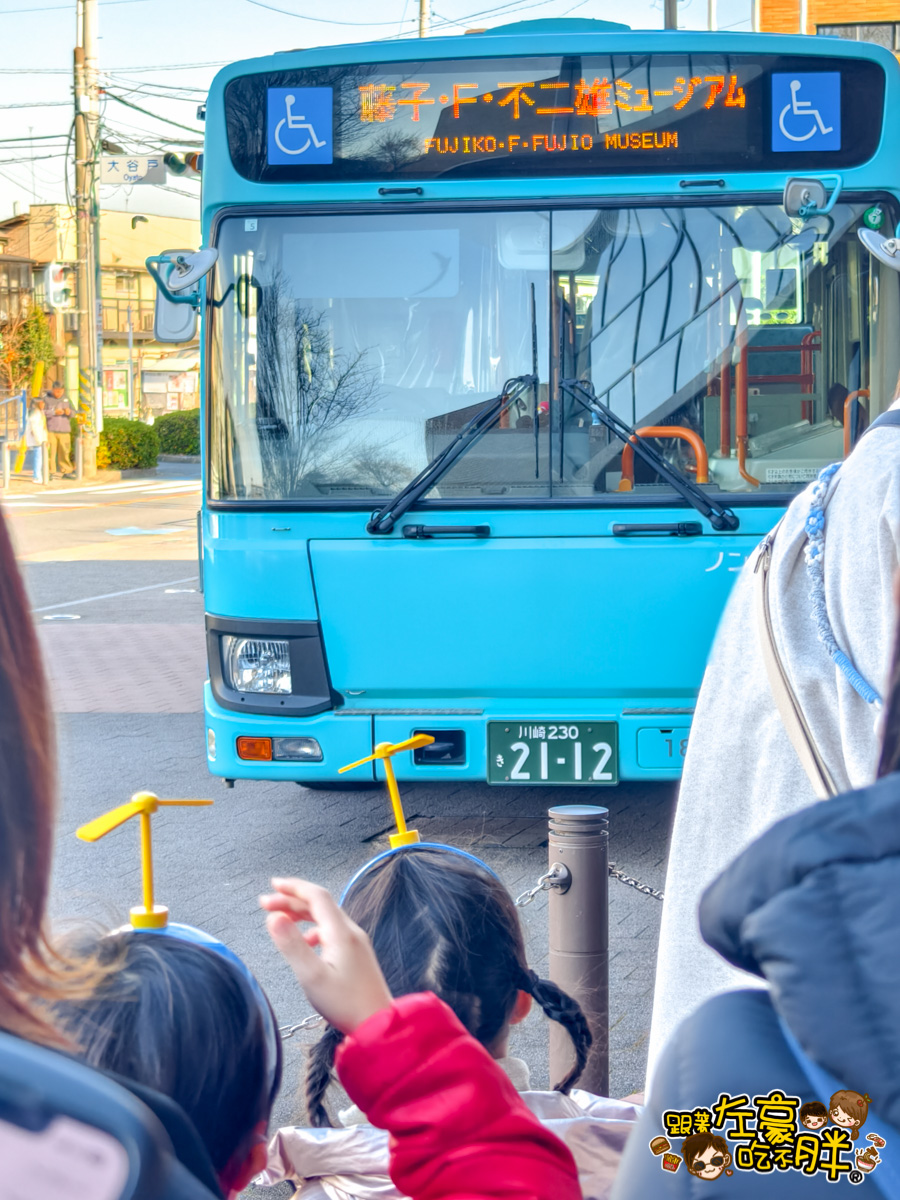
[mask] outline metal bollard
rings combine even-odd
[[[549,861],[564,864],[571,874],[571,885],[565,890],[553,888],[549,894],[549,975],[552,980],[579,1002],[586,1016],[594,1038],[585,1069],[577,1085],[602,1096],[609,1095],[609,1066],[608,809],[589,805],[564,805],[549,809]],[[567,1074],[572,1062],[572,1047],[568,1035],[557,1022],[550,1025],[550,1065],[551,1085]]]
[[[83,480],[84,468],[83,437],[80,433],[75,440],[75,468],[76,480]]]

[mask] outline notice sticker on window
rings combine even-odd
[[[767,467],[765,483],[800,483],[811,482],[817,478],[820,468],[816,467]]]

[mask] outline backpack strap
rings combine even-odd
[[[769,572],[773,542],[781,521],[761,543],[755,564],[757,629],[763,658],[770,686],[785,729],[818,798],[827,799],[838,794],[838,790],[809,727],[800,702],[793,688],[777,646],[772,619],[769,583]]]

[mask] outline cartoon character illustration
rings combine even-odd
[[[858,1130],[865,1121],[868,1113],[868,1106],[871,1100],[868,1094],[864,1095],[849,1089],[839,1091],[833,1094],[830,1100],[828,1108],[829,1117],[833,1123],[849,1131],[852,1140],[856,1140],[858,1136]]]
[[[817,1129],[822,1127],[828,1122],[828,1113],[823,1103],[816,1101],[811,1101],[802,1105],[799,1111],[800,1123],[808,1129]]]
[[[727,1143],[723,1137],[709,1133],[692,1134],[684,1139],[681,1150],[688,1171],[699,1179],[716,1180],[731,1163],[732,1157],[728,1150]]]

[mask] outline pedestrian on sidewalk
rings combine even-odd
[[[61,381],[54,381],[49,395],[47,428],[49,433],[49,461],[51,478],[75,478],[71,456],[71,418],[75,416],[75,411],[67,397]]]
[[[33,481],[37,484],[43,485],[43,456],[48,439],[48,428],[44,410],[44,399],[36,398],[31,401],[26,422],[25,433],[26,445],[32,452]]]

